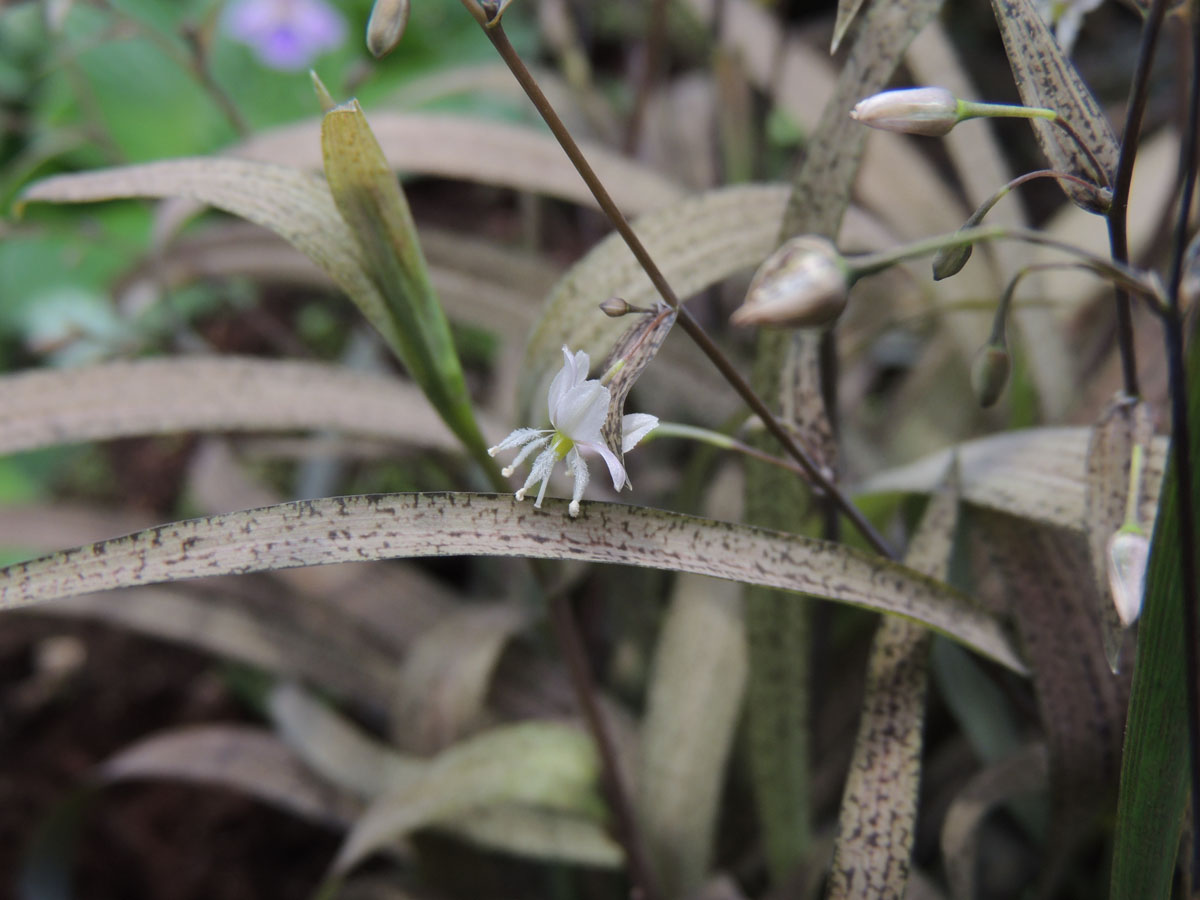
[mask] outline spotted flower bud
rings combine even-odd
[[[410,0],[375,0],[367,26],[366,41],[367,47],[374,57],[381,58],[391,52],[398,44],[404,33],[409,17],[411,6]]]
[[[760,266],[751,283],[742,306],[733,313],[730,321],[736,325],[769,325],[808,328],[825,326],[836,320],[846,306],[850,280],[849,266],[831,241],[819,236],[802,236],[786,242]]]
[[[1126,526],[1112,535],[1108,543],[1107,552],[1107,566],[1109,582],[1115,608],[1122,625],[1129,627],[1138,619],[1142,607],[1150,545],[1148,538],[1139,528]]]
[[[989,342],[977,354],[972,366],[971,377],[972,387],[981,406],[986,409],[996,404],[1006,385],[1010,372],[1011,364],[1009,352],[1003,342]]]
[[[897,132],[930,136],[944,136],[960,121],[960,108],[958,99],[946,89],[933,87],[923,87],[882,92],[860,101],[850,113],[852,118],[870,127]]]

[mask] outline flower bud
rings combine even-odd
[[[972,254],[973,244],[966,243],[950,247],[946,247],[937,251],[933,258],[932,265],[933,277],[936,282],[957,274],[966,265]]]
[[[631,312],[636,311],[636,308],[623,299],[615,296],[604,301],[599,305],[602,312],[607,316],[613,318],[621,317]]]
[[[1107,549],[1107,566],[1109,582],[1113,600],[1120,621],[1127,628],[1135,622],[1140,614],[1143,600],[1150,543],[1146,535],[1130,526],[1118,531],[1110,538]]]
[[[989,408],[997,402],[1006,385],[1011,367],[1009,352],[1003,343],[992,342],[985,345],[976,356],[972,366],[971,383],[981,407]]]
[[[944,136],[959,122],[959,100],[950,92],[942,88],[925,87],[882,92],[860,101],[850,113],[852,118],[870,127],[898,132],[930,136]]]
[[[374,57],[381,58],[395,49],[404,33],[409,17],[411,6],[410,0],[375,0],[367,26],[366,37],[367,47]]]
[[[832,242],[820,236],[802,236],[786,242],[761,265],[751,282],[742,306],[731,315],[731,322],[736,325],[758,324],[810,328],[831,324],[845,308],[850,283],[848,266]]]

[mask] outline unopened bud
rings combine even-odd
[[[488,28],[492,28],[499,24],[502,16],[506,9],[513,0],[480,0],[480,5],[485,14]]]
[[[1107,550],[1107,566],[1109,582],[1115,608],[1123,626],[1128,627],[1136,621],[1140,614],[1143,600],[1150,543],[1144,533],[1132,527],[1126,527],[1116,532],[1109,540]]]
[[[935,254],[932,261],[933,279],[937,281],[950,277],[961,271],[970,258],[973,250],[973,244],[966,243],[940,249]]]
[[[852,118],[870,127],[897,132],[930,136],[944,136],[960,121],[958,98],[943,88],[925,87],[882,92],[860,101],[850,113]]]
[[[374,57],[381,58],[395,49],[404,33],[409,17],[411,6],[410,0],[375,0],[367,26],[366,37],[367,47]]]
[[[971,374],[971,385],[982,408],[989,408],[997,402],[1007,383],[1011,366],[1009,351],[1003,343],[989,343],[982,348],[973,362]]]
[[[761,265],[751,282],[743,304],[731,315],[731,322],[736,325],[758,324],[806,328],[820,327],[834,322],[846,306],[850,280],[848,266],[832,242],[825,238],[816,236],[802,236],[786,242]]]
[[[599,306],[602,312],[606,315],[613,318],[621,317],[636,310],[633,306],[623,299],[618,297],[612,297],[602,302]]]

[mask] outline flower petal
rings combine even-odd
[[[658,426],[660,420],[656,416],[643,413],[635,413],[622,416],[622,453],[628,453],[651,431]]]
[[[564,365],[552,380],[548,393],[548,408],[551,421],[555,421],[564,398],[570,390],[583,382],[586,378],[590,363],[588,354],[583,351],[579,351],[573,355],[565,344],[562,348],[564,359]]]
[[[574,442],[592,443],[601,440],[601,430],[607,417],[611,395],[609,389],[596,380],[588,380],[570,389],[563,397],[557,409],[552,411],[551,422],[558,431]]]
[[[601,441],[577,443],[575,447],[582,452],[594,453],[602,457],[608,468],[615,490],[620,491],[628,482],[626,470],[620,458],[615,454]]]

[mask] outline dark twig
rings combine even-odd
[[[1126,264],[1129,260],[1127,226],[1128,208],[1133,172],[1148,95],[1150,73],[1167,4],[1164,0],[1154,0],[1144,26],[1135,71],[1131,83],[1125,127],[1122,135],[1120,152],[1111,205],[1107,217],[1111,255],[1115,261]],[[1130,295],[1118,286],[1115,291],[1118,344],[1121,358],[1125,393],[1130,396],[1139,395]]]
[[[1184,359],[1183,314],[1179,305],[1184,259],[1188,244],[1188,228],[1197,179],[1197,130],[1200,126],[1200,19],[1193,13],[1190,19],[1191,39],[1191,76],[1186,127],[1184,131],[1179,162],[1179,175],[1183,182],[1167,288],[1167,313],[1165,323],[1172,416],[1172,441],[1176,455],[1178,525],[1180,540],[1179,554],[1183,592],[1183,624],[1191,791],[1193,826],[1192,832],[1191,884],[1200,883],[1200,828],[1195,827],[1197,812],[1200,808],[1200,627],[1197,590],[1196,535],[1187,387]],[[1166,6],[1165,0],[1155,0],[1146,28],[1157,12],[1160,23]]]
[[[499,24],[494,24],[485,31],[497,51],[513,73],[592,192],[601,208],[624,240],[666,303],[678,311],[678,323],[699,347],[788,453],[799,462],[815,485],[830,496],[841,511],[878,553],[894,559],[894,553],[883,538],[851,500],[830,481],[812,456],[780,422],[679,300],[677,296],[589,164],[576,143],[510,42]]]

